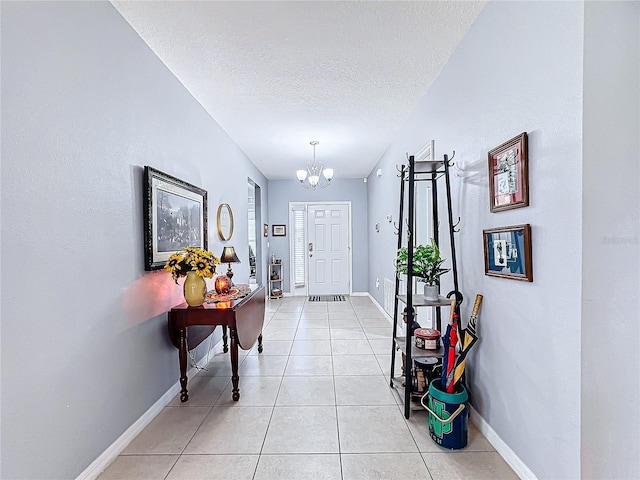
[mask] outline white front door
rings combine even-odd
[[[315,204],[308,207],[307,223],[308,241],[307,250],[309,270],[308,295],[349,294],[351,271],[349,250],[350,246],[350,233],[349,204]]]

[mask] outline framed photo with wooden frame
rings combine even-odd
[[[144,229],[145,271],[159,270],[164,267],[169,256],[185,247],[198,247],[206,250],[208,245],[207,216],[207,191],[148,166],[144,166]]]
[[[530,224],[487,229],[483,230],[484,248],[485,275],[531,282],[533,281],[532,260],[531,231]]]
[[[277,236],[286,236],[286,225],[272,225],[272,236],[276,237]]]
[[[528,156],[527,133],[524,132],[488,152],[489,192],[489,199],[490,211],[493,213],[505,210],[529,206]]]

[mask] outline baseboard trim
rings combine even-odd
[[[369,296],[369,293],[367,292],[352,292],[351,291],[350,296]]]
[[[393,319],[377,301],[371,294],[367,292],[366,294],[374,304],[390,323],[392,326],[393,324]]]
[[[538,480],[534,473],[528,467],[500,437],[474,408],[470,406],[470,419],[495,449],[496,451],[514,471],[520,479],[527,480]]]
[[[162,410],[180,391],[180,384],[179,381],[171,387],[135,422],[95,460],[75,479],[77,480],[95,480],[122,452]],[[207,355],[222,346],[222,338],[195,363],[199,364],[206,359]],[[195,377],[199,370],[193,366],[187,373],[189,378]]]

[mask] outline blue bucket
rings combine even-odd
[[[443,448],[450,449],[461,449],[467,445],[468,433],[468,394],[464,386],[460,385],[453,394],[442,391],[440,379],[436,379],[431,382],[427,393],[422,397],[421,402],[423,406],[428,412],[429,433],[433,441]],[[424,402],[426,397],[428,397],[428,406]]]

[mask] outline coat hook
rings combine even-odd
[[[393,222],[394,233],[395,235],[399,235],[400,231],[400,229],[396,222]]]
[[[456,290],[451,290],[445,297],[449,299],[452,295],[455,295],[456,301],[456,308],[460,308],[458,307],[463,303],[464,299],[462,293]]]
[[[461,217],[458,217],[458,221],[452,226],[453,231],[456,233],[460,232],[460,228],[457,228],[461,222]]]
[[[455,154],[455,150],[452,151],[452,156],[448,159],[448,163],[449,167],[451,167],[455,165],[452,161],[454,159],[456,152]]]

